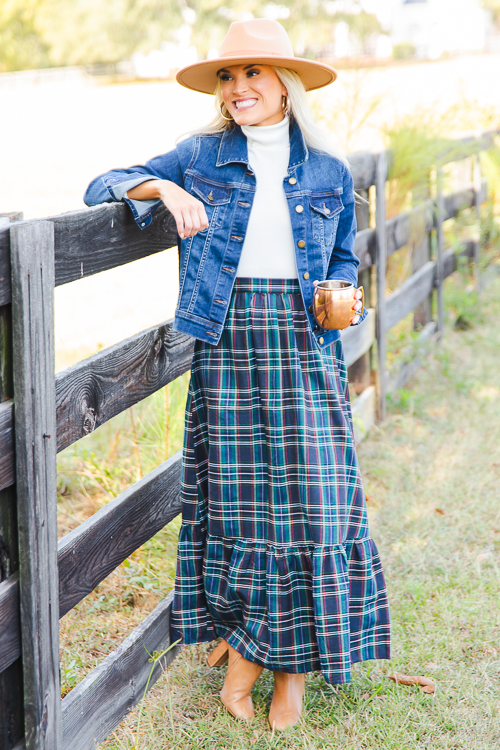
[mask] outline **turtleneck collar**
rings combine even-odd
[[[289,148],[290,144],[289,127],[289,119],[286,114],[282,121],[272,125],[264,126],[255,125],[241,126],[241,129],[247,139],[249,147],[254,148]]]

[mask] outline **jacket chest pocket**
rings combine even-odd
[[[208,229],[200,230],[199,234],[203,234],[222,225],[227,206],[231,199],[232,189],[220,184],[212,183],[199,177],[195,176],[191,190],[191,193],[203,202],[206,212],[209,224]]]
[[[330,248],[334,242],[341,212],[344,207],[342,203],[340,195],[336,193],[330,193],[317,196],[313,195],[310,196],[310,205],[312,216],[313,237],[326,248]]]

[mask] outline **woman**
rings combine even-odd
[[[312,313],[312,293],[317,280],[337,278],[356,283],[358,261],[353,252],[355,228],[353,183],[345,160],[334,154],[308,113],[305,92],[336,80],[336,72],[327,65],[295,58],[287,34],[277,21],[257,19],[232,24],[217,59],[189,65],[178,73],[178,82],[192,89],[214,95],[219,114],[209,128],[180,142],[174,150],[141,166],[108,172],[91,183],[85,197],[86,204],[125,199],[141,229],[149,226],[154,210],[163,203],[176,219],[180,253],[180,291],[173,328],[196,337],[187,407],[182,480],[183,521],[179,539],[176,584],[171,623],[172,638],[189,644],[223,638],[208,660],[211,665],[229,664],[220,698],[235,718],[251,718],[254,714],[250,690],[264,667],[274,672],[274,689],[268,723],[277,730],[296,724],[301,714],[306,672],[320,670],[330,684],[349,682],[352,662],[389,656],[389,612],[382,567],[368,528],[365,502],[355,451],[346,372],[339,331],[319,329]],[[353,309],[352,325],[360,323],[360,302]]]

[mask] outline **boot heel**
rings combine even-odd
[[[228,660],[229,654],[229,647],[226,641],[222,640],[214,650],[208,655],[207,660],[208,664],[210,668],[223,666]]]

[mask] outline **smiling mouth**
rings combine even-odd
[[[254,106],[257,102],[257,99],[248,99],[244,100],[237,100],[233,103],[235,107],[237,110],[241,109],[250,108]]]

